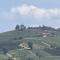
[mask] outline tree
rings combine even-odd
[[[12,39],[17,40],[17,38],[15,37]]]
[[[8,50],[7,48],[3,48],[3,54],[5,54],[9,51]]]
[[[19,30],[19,25],[16,25],[15,30]]]
[[[35,60],[31,57],[29,57],[25,60]]]
[[[19,37],[20,40],[24,38],[23,37]]]
[[[30,47],[32,50],[33,46],[33,43],[32,42],[28,42],[29,49]]]
[[[26,28],[23,24],[21,25],[20,26],[20,30],[22,31],[26,29]]]

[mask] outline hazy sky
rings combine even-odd
[[[60,0],[0,0],[0,32],[6,31],[14,29],[15,25],[18,24],[25,24],[27,26],[31,25],[31,26],[35,25],[33,26],[44,25],[55,27],[58,28],[56,27],[60,27]]]

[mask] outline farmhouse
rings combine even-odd
[[[45,32],[41,33],[42,35],[42,37],[53,37],[58,36],[54,33],[50,32]]]
[[[46,37],[50,35],[50,33],[42,33],[43,37]]]
[[[24,42],[20,44],[19,47],[29,50],[32,48],[29,47],[27,42]]]

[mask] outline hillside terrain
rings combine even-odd
[[[59,31],[51,30],[47,30],[33,29],[26,29],[22,31],[18,30],[15,30],[2,33],[0,33],[0,60],[8,60],[8,58],[6,54],[4,53],[9,53],[10,54],[15,53],[16,57],[17,60],[60,60],[60,32]],[[24,48],[19,47],[20,44],[25,43],[26,46],[26,44],[29,45],[31,48],[31,45],[28,44],[29,41],[30,43],[31,41],[32,45],[32,49],[29,50],[24,47]]]

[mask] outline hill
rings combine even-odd
[[[45,60],[43,59],[47,60],[45,59],[50,60],[54,60],[52,59],[57,60],[55,59],[59,60],[60,59],[59,55],[60,57],[60,32],[53,30],[54,31],[50,30],[43,30],[45,31],[38,29],[27,29],[22,31],[18,30],[15,30],[7,32],[1,33],[0,34],[0,54],[2,54],[7,51],[9,53],[14,53],[12,52],[16,53],[17,57],[18,55],[17,59],[19,60],[19,59],[23,60],[26,58],[27,59],[36,60],[36,59],[40,60],[38,59]],[[33,49],[32,50],[28,50],[24,49],[18,47],[20,43],[25,42],[29,42],[29,41],[33,43]],[[22,59],[20,56],[19,58],[19,53],[18,52],[22,53],[20,55],[23,55]],[[28,57],[33,56],[30,58]],[[20,51],[17,50],[20,49]],[[25,58],[23,58],[24,56]],[[25,56],[26,54],[26,57]]]

